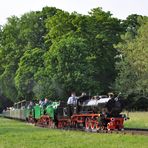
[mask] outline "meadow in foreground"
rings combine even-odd
[[[148,130],[148,112],[129,112],[129,115],[130,119],[124,122],[124,126],[130,128],[147,128]]]
[[[77,131],[67,131],[54,129],[50,129],[35,127],[19,121],[10,120],[8,119],[0,118],[0,148],[42,148],[46,147],[55,148],[126,148],[140,148],[147,148],[148,145],[147,136],[134,135],[112,134],[105,134],[89,133]]]

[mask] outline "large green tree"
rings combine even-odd
[[[36,84],[36,80],[35,80],[34,76],[38,70],[39,71],[44,65],[44,63],[43,56],[44,52],[43,50],[38,48],[35,48],[31,50],[26,50],[24,54],[21,58],[19,64],[19,66],[16,72],[15,81],[16,86],[18,91],[18,97],[22,97],[26,99],[30,99],[34,97],[33,88]]]
[[[51,86],[52,92],[60,96],[64,96],[71,92],[71,91],[75,91],[79,93],[82,91],[88,91],[86,92],[92,91],[96,92],[95,91],[99,90],[99,86],[98,88],[94,87],[98,84],[93,80],[91,66],[88,61],[89,57],[89,49],[88,49],[84,39],[78,37],[70,33],[62,37],[60,41],[54,42],[54,43],[46,54],[45,56],[46,58],[46,71],[48,74],[50,78],[51,82]]]
[[[94,72],[93,76],[96,81],[99,82],[100,82],[100,87],[102,88],[102,92],[106,91],[105,92],[110,90],[111,88],[112,90],[112,85],[115,79],[116,74],[115,65],[115,57],[117,53],[117,50],[112,46],[120,41],[120,35],[123,31],[123,29],[121,25],[120,24],[120,20],[116,19],[118,18],[113,18],[110,12],[105,12],[100,8],[95,8],[90,12],[90,16],[88,19],[87,25],[88,27],[87,32],[88,36],[86,36],[88,41],[88,45],[90,49],[91,55],[93,57],[91,62],[94,67]]]
[[[44,50],[46,50],[46,46],[47,46],[44,42],[44,38],[46,33],[45,22],[48,16],[54,15],[53,11],[57,12],[55,8],[49,8],[49,10],[46,6],[41,12],[39,11],[26,13],[19,18],[14,16],[9,18],[8,17],[8,22],[5,24],[1,30],[0,54],[1,59],[0,60],[0,83],[2,90],[3,95],[14,100],[21,96],[19,95],[18,94],[18,84],[17,86],[17,90],[15,84],[16,84],[14,79],[15,79],[16,74],[15,74],[18,68],[18,63],[20,63],[20,59],[24,56],[25,52],[29,50],[33,50],[35,48],[40,48]]]
[[[91,72],[93,79],[96,83],[96,87],[98,87],[98,93],[106,91],[108,91],[111,87],[116,75],[115,66],[115,58],[114,58],[117,53],[117,51],[114,47],[113,45],[118,43],[120,40],[120,35],[123,31],[124,30],[122,26],[120,24],[120,20],[113,18],[110,12],[105,12],[100,8],[96,8],[91,11],[89,15],[82,15],[75,13],[70,14],[66,12],[62,11],[59,11],[55,16],[51,18],[47,21],[46,26],[47,27],[49,31],[47,36],[46,37],[47,41],[50,40],[53,42],[55,41],[59,41],[65,34],[72,33],[84,39],[85,39],[85,45],[86,43],[89,50],[89,57],[87,61],[91,67],[92,72]]]
[[[2,28],[2,32],[0,48],[0,65],[1,69],[0,76],[0,82],[2,93],[3,95],[9,97],[7,98],[11,98],[15,99],[17,97],[17,93],[14,82],[14,78],[16,69],[17,69],[18,57],[20,55],[19,51],[21,50],[21,42],[19,45],[18,33],[19,35],[20,29],[18,25],[19,19],[19,18],[12,16],[14,17],[8,18],[8,23]]]
[[[148,18],[146,17],[139,17],[138,20],[141,25],[137,32],[137,34],[133,39],[133,34],[127,31],[127,32],[123,37],[122,35],[123,42],[119,44],[118,44],[117,48],[119,49],[120,53],[120,60],[117,64],[117,69],[119,70],[119,74],[116,80],[116,88],[121,91],[125,93],[126,95],[135,94],[139,95],[146,96],[148,95],[148,44],[147,40],[148,36]]]

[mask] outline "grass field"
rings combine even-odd
[[[130,112],[129,115],[130,119],[126,121],[125,122],[124,126],[126,127],[133,128],[147,128],[148,130],[148,112]]]
[[[0,148],[126,148],[147,148],[148,146],[148,137],[146,136],[134,135],[112,134],[107,134],[89,133],[77,131],[68,131],[52,129],[48,129],[36,127],[27,124],[22,122],[7,119],[1,118],[0,119]]]

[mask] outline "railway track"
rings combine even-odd
[[[124,134],[139,135],[144,135],[148,136],[148,129],[138,128],[123,128],[125,129],[121,131],[115,130],[93,130],[89,129],[87,130],[83,128],[68,128],[70,127],[66,128],[58,129],[59,130],[67,130],[78,131],[82,131],[92,133],[102,133],[113,134],[111,133],[119,134],[123,134],[126,135]],[[49,127],[39,126],[38,127],[48,128]],[[3,117],[1,114],[0,116]],[[18,120],[21,121],[23,120]],[[32,125],[34,124],[29,124]]]
[[[138,135],[144,135],[148,136],[148,129],[133,128],[123,128],[125,129],[121,131],[115,130],[93,130],[89,129],[87,130],[84,128],[72,128],[66,127],[68,128],[63,128],[59,129],[55,128],[58,130],[64,130],[68,131],[66,130],[70,131],[68,130],[73,131],[81,131],[91,133],[100,133],[104,134],[102,133],[107,134],[120,134],[127,135],[125,134]],[[42,127],[44,126],[40,126],[38,127]],[[48,127],[43,127],[46,128]]]
[[[131,129],[125,129],[122,131],[107,131],[109,130],[102,131],[98,130],[100,131],[97,131],[97,133],[106,133],[110,134],[114,133],[117,134],[121,134],[126,135],[124,134],[138,135],[147,135],[148,137],[148,130],[147,129],[143,130],[145,129],[140,130],[142,129],[137,129],[133,128],[135,129],[129,128]]]
[[[136,135],[144,135],[148,136],[148,129],[134,128],[123,128],[125,129],[120,131],[116,130],[90,130],[92,129],[87,130],[82,128],[75,129],[77,128],[65,128],[62,130],[69,130],[78,131],[82,131],[90,133],[100,133],[104,134],[102,133],[107,134],[120,134],[127,135],[125,134]]]
[[[132,135],[136,134],[143,135],[147,135],[148,137],[148,129],[144,129],[136,128],[125,128],[125,132],[128,133],[132,134]]]
[[[118,131],[114,130],[115,131],[108,130],[104,130],[92,131],[90,132],[104,133],[113,134],[111,133],[120,134],[126,135],[124,134],[138,135],[147,135],[148,137],[148,129],[140,129],[136,128],[138,129],[135,128],[131,129],[133,128],[127,129],[126,128],[122,131]]]

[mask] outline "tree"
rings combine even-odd
[[[100,86],[102,87],[102,92],[107,92],[112,89],[112,85],[115,79],[116,74],[115,65],[115,57],[117,53],[117,51],[114,47],[113,45],[118,43],[120,40],[120,35],[123,31],[123,29],[121,25],[120,24],[120,20],[117,19],[110,16],[113,16],[109,13],[111,12],[105,12],[100,8],[94,8],[90,13],[90,17],[88,20],[88,31],[87,31],[89,35],[87,39],[88,39],[90,51],[93,58],[91,62],[94,67],[94,72],[95,70],[94,76],[93,74],[95,80],[98,82],[100,82]]]
[[[123,26],[124,30],[124,32],[129,32],[133,39],[137,34],[137,31],[140,26],[140,21],[139,23],[138,18],[139,18],[143,17],[141,15],[133,14],[131,15],[130,15],[125,19],[127,20],[123,20],[121,25]]]
[[[70,33],[62,37],[60,41],[54,43],[49,50],[45,55],[46,59],[45,64],[46,62],[46,71],[48,74],[52,83],[51,86],[55,94],[52,95],[58,94],[62,96],[68,95],[71,91],[75,91],[79,93],[82,91],[86,91],[88,92],[93,90],[94,91],[99,90],[99,86],[98,88],[94,87],[96,86],[96,82],[94,81],[92,76],[91,65],[90,66],[86,58],[89,58],[89,51],[85,43],[85,40],[74,35]]]
[[[0,54],[0,58],[1,56],[0,63],[0,82],[3,94],[5,96],[12,99],[12,100],[16,101],[18,94],[15,84],[15,74],[18,68],[18,62],[19,64],[21,58],[27,50],[31,50],[37,47],[38,48],[42,48],[40,49],[46,50],[46,46],[44,43],[44,39],[46,31],[45,24],[45,19],[47,19],[46,12],[49,9],[45,8],[43,11],[43,13],[38,11],[34,12],[30,12],[23,15],[20,18],[13,16],[9,18],[7,24],[3,26],[2,31],[1,29]],[[50,8],[51,12],[55,9]]]
[[[117,69],[119,70],[119,74],[116,80],[116,88],[121,91],[125,93],[127,96],[131,94],[135,94],[144,96],[148,96],[148,45],[147,41],[148,35],[148,17],[142,17],[144,18],[139,17],[138,20],[141,25],[137,32],[137,34],[133,39],[132,36],[128,31],[123,37],[122,35],[123,41],[123,42],[119,44],[118,45],[117,47],[120,51],[120,55],[121,59],[117,64]]]
[[[91,11],[89,15],[82,15],[75,13],[70,14],[66,12],[60,11],[53,17],[48,20],[46,24],[46,28],[47,27],[49,31],[47,36],[46,37],[47,42],[50,41],[53,43],[56,41],[57,43],[64,36],[69,33],[75,34],[75,35],[84,39],[85,39],[85,45],[86,43],[89,50],[89,65],[91,65],[91,70],[92,68],[93,73],[91,73],[93,78],[96,82],[97,86],[99,89],[98,93],[106,91],[108,91],[110,88],[115,79],[116,74],[115,65],[115,60],[114,58],[117,53],[117,51],[114,47],[113,45],[118,43],[120,40],[120,35],[123,31],[124,30],[120,24],[120,20],[116,19],[117,18],[112,18],[110,13],[102,11],[101,8],[96,8]]]
[[[13,98],[15,101],[17,94],[17,93],[14,82],[14,78],[15,72],[17,68],[18,59],[17,56],[19,55],[18,50],[19,52],[20,46],[16,43],[18,43],[18,37],[19,31],[20,31],[18,26],[19,18],[18,18],[14,16],[10,18],[8,18],[8,23],[4,26],[3,27],[1,32],[2,36],[1,35],[0,52],[0,65],[1,69],[0,76],[0,80],[1,90],[3,95],[9,98]]]
[[[21,57],[18,69],[17,69],[15,78],[15,82],[18,92],[18,97],[22,97],[28,100],[33,98],[34,96],[34,94],[33,89],[36,84],[36,81],[34,77],[35,73],[41,69],[44,65],[42,64],[44,63],[43,58],[44,51],[43,50],[38,48],[35,48],[31,50],[26,50],[23,56]]]
[[[46,36],[46,41],[51,40],[52,44],[55,40],[58,41],[59,41],[61,37],[62,36],[70,32],[75,32],[75,28],[73,24],[72,23],[73,19],[75,16],[76,15],[71,15],[67,12],[61,11],[57,11],[57,12],[54,16],[50,17],[48,17],[46,24],[46,26],[48,30],[48,32]]]

